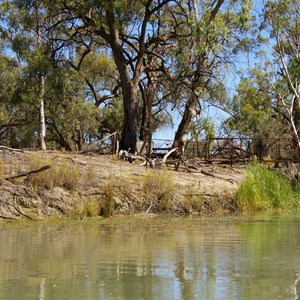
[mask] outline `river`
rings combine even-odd
[[[297,299],[300,292],[300,214],[263,214],[252,216],[237,216],[213,218],[185,217],[115,217],[108,219],[78,222],[53,222],[5,224],[0,224],[0,300],[20,300],[31,299],[45,300],[134,299]]]

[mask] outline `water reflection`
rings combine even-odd
[[[145,299],[298,299],[299,290],[300,258],[300,219],[296,217],[269,218],[267,222],[263,220],[253,221],[237,219],[219,222],[205,222],[200,219],[181,219],[125,220],[102,221],[96,224],[50,225],[28,226],[22,228],[4,226],[0,227],[0,299]]]

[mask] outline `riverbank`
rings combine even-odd
[[[159,169],[152,169],[141,166],[140,162],[132,163],[121,160],[115,156],[93,154],[89,155],[51,151],[14,151],[4,148],[0,148],[1,184],[0,217],[5,220],[22,218],[43,219],[50,217],[60,217],[64,216],[78,218],[101,215],[107,216],[123,214],[153,213],[158,214],[164,213],[177,214],[203,214],[222,213],[236,210],[233,198],[234,193],[245,178],[245,170],[244,166],[214,165],[198,164],[197,170],[189,172],[181,166],[176,172],[173,165],[163,166]]]

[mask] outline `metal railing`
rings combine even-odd
[[[267,161],[276,163],[289,161],[294,162],[300,162],[300,153],[297,143],[294,139],[290,138],[212,138],[196,142],[194,141],[188,141],[184,150],[184,156],[189,157],[196,157],[204,160],[207,162],[246,162],[254,159]],[[173,142],[172,140],[154,140],[152,142],[152,151],[155,153],[164,153],[172,146]]]
[[[288,138],[212,138],[200,143],[196,143],[198,148],[196,157],[203,157],[207,162],[216,161],[233,161],[231,162],[239,161],[246,162],[255,158],[261,160],[272,162],[282,162],[286,161],[299,162],[300,160],[299,149],[295,140]],[[185,155],[190,155],[195,156],[195,145],[191,142],[188,146],[185,152]]]
[[[207,162],[222,162],[226,163],[247,162],[256,159],[262,161],[273,162],[277,163],[290,161],[300,163],[300,153],[298,145],[298,142],[291,138],[229,138],[211,138],[195,142],[196,141],[189,141],[185,144],[183,155],[190,158],[198,158]],[[96,142],[86,146],[81,152],[94,152],[106,154],[110,153],[111,154],[118,152],[118,137],[116,133],[114,133]],[[151,152],[153,156],[162,156],[168,152],[172,147],[175,141],[167,139],[152,139],[151,146]]]

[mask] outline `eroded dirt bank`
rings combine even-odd
[[[65,216],[82,218],[88,216],[100,215],[146,213],[201,213],[205,214],[220,211],[231,211],[235,210],[232,196],[234,192],[245,177],[245,171],[243,166],[213,165],[200,165],[199,169],[188,173],[183,167],[175,172],[173,166],[163,166],[159,170],[147,168],[139,164],[120,160],[116,156],[86,155],[48,151],[12,151],[1,147],[0,152],[1,180],[0,219],[30,218],[35,219],[43,219],[47,217]],[[45,170],[39,170],[45,166]]]

